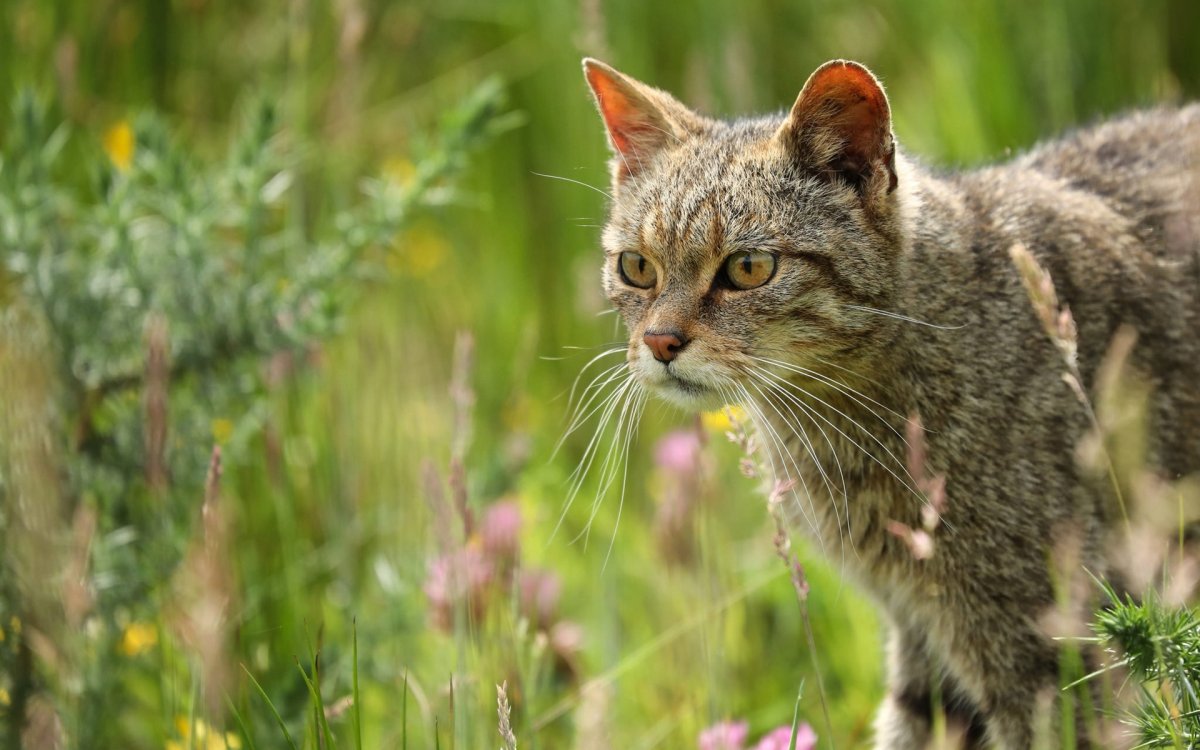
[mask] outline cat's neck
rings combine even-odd
[[[962,266],[970,260],[968,227],[971,209],[955,186],[898,154],[897,166],[900,177],[894,223],[898,232],[895,294],[872,309],[870,320],[877,327],[864,345],[841,356],[826,356],[783,374],[787,392],[764,417],[768,423],[763,441],[778,480],[792,482],[802,508],[795,521],[802,527],[817,525],[826,539],[835,532],[847,538],[880,521],[919,522],[920,494],[910,469],[920,450],[910,420],[930,428],[944,412],[931,403],[928,383],[954,381],[929,373],[939,363],[952,363],[956,339],[971,334],[963,300],[953,287],[953,278],[971,272]]]

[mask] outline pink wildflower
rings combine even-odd
[[[476,616],[484,603],[486,588],[491,582],[493,566],[480,550],[472,546],[434,559],[430,564],[423,590],[429,602],[434,623],[441,628],[447,630],[453,626],[455,608],[469,603]]]
[[[502,500],[489,506],[486,511],[480,530],[484,552],[487,557],[500,564],[515,563],[519,555],[520,543],[519,537],[522,524],[522,520],[518,503],[514,500]]]
[[[721,722],[710,727],[701,733],[698,740],[698,750],[745,750],[745,744],[748,734],[748,724],[744,721],[737,722]]]
[[[655,463],[661,468],[682,474],[690,474],[698,469],[701,447],[700,435],[694,430],[678,430],[669,433],[659,440],[655,449]]]
[[[557,608],[561,593],[561,581],[555,573],[541,569],[524,569],[518,573],[518,587],[521,612],[540,628],[547,628],[556,618]]]
[[[790,725],[785,725],[775,729],[766,735],[754,746],[753,750],[792,750],[793,746],[788,741],[792,739]],[[794,750],[815,750],[817,737],[811,726],[806,723],[798,726],[794,742]]]

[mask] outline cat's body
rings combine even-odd
[[[862,66],[836,61],[814,73],[789,116],[721,124],[694,114],[663,94],[590,60],[584,64],[614,146],[615,201],[605,234],[607,290],[630,328],[629,368],[643,385],[686,407],[705,408],[732,401],[744,403],[757,422],[776,477],[796,482],[795,522],[880,601],[890,625],[889,693],[876,725],[878,748],[923,748],[928,740],[930,704],[937,696],[971,727],[971,737],[1011,749],[1030,746],[1039,697],[1058,685],[1058,650],[1045,625],[1055,601],[1053,560],[1061,554],[1101,576],[1109,569],[1108,535],[1117,515],[1112,494],[1078,459],[1079,443],[1091,426],[1087,409],[1063,379],[1064,357],[1045,334],[1009,255],[1014,244],[1027,248],[1047,269],[1078,325],[1079,365],[1087,390],[1118,328],[1129,325],[1139,333],[1131,364],[1152,381],[1149,458],[1169,479],[1200,470],[1200,107],[1144,113],[1068,136],[1004,165],[961,174],[937,176],[895,152],[886,98]],[[924,422],[925,473],[945,476],[946,502],[933,556],[921,560],[888,525],[921,526],[923,498],[908,471],[905,419],[913,413]]]

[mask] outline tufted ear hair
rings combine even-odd
[[[888,194],[896,188],[895,147],[888,102],[880,83],[866,67],[853,61],[833,60],[819,67],[808,79],[777,136],[802,165],[821,174],[841,176],[866,195],[874,195],[877,189],[886,187]]]
[[[704,129],[705,120],[664,92],[639,82],[592,58],[584,58],[583,63],[585,77],[595,99],[607,131],[610,145],[617,159],[614,168],[614,181],[618,184],[646,168],[658,152]]]

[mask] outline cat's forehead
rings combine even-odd
[[[708,137],[688,140],[660,154],[653,165],[621,188],[613,208],[607,239],[622,248],[639,247],[661,254],[694,253],[707,248],[718,254],[732,241],[759,238],[770,224],[784,218],[787,212],[779,203],[779,196],[788,190],[791,177],[772,138],[777,123],[759,121],[724,125]]]

